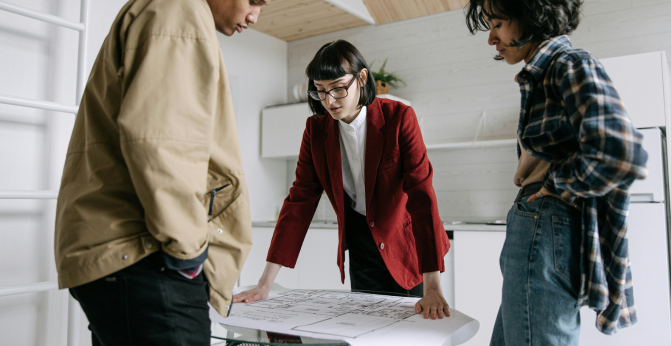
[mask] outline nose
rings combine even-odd
[[[491,45],[495,45],[498,43],[498,39],[497,37],[492,30],[490,30],[488,40],[488,44]]]
[[[259,7],[255,7],[250,14],[247,15],[246,19],[248,23],[255,24],[257,23],[258,18],[260,14],[261,8]]]
[[[327,93],[323,102],[327,104],[328,105],[330,105],[334,103],[336,99],[329,93]]]

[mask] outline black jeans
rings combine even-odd
[[[101,345],[109,346],[152,345],[186,345],[193,346],[210,344],[210,321],[209,316],[207,283],[202,272],[191,281],[175,271],[166,269],[160,252],[156,252],[129,267],[101,279],[70,289],[72,296],[78,300],[88,319],[94,346]]]
[[[387,268],[374,240],[365,217],[354,210],[351,206],[351,200],[345,191],[345,235],[349,253],[349,270],[351,286],[351,290],[355,292],[365,292],[369,291],[384,292],[389,295],[395,295],[413,297],[423,297],[423,282],[408,291],[399,285],[394,279]]]

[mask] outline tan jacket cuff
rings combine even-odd
[[[209,245],[209,241],[207,241],[195,252],[186,254],[180,252],[176,252],[170,249],[166,243],[162,244],[162,250],[168,255],[175,258],[182,260],[188,260],[193,259],[199,256],[204,253],[207,249]]]

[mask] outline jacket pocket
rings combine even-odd
[[[239,207],[243,200],[241,197],[241,194],[235,196],[231,202],[227,205],[227,207],[222,210],[216,215],[212,218],[214,219],[218,218],[220,219],[224,219],[229,215],[232,213]]]
[[[398,165],[400,161],[400,154],[399,154],[390,159],[385,161],[380,164],[379,169],[378,171],[381,172],[385,171]]]
[[[515,212],[519,215],[525,217],[533,218],[537,217],[540,212],[540,209],[542,205],[543,199],[538,199],[532,202],[527,202],[528,196],[522,198],[515,201],[514,204]]]
[[[231,236],[239,240],[246,240],[248,237],[251,244],[251,234],[243,234],[247,231],[251,231],[246,226],[250,221],[240,216],[245,213],[241,208],[245,200],[244,196],[242,194],[238,194],[227,204],[226,208],[215,214],[209,222],[209,230],[216,233],[211,234],[209,240],[210,244],[223,244],[232,239]]]
[[[252,243],[251,230],[251,224],[249,218],[249,212],[245,196],[241,193],[236,195],[230,203],[220,212],[214,216],[208,226],[210,233],[209,241],[210,247],[208,257],[212,257],[222,246],[228,251],[237,250],[244,250],[245,257]]]
[[[231,191],[228,190],[232,189],[231,184],[227,184],[219,187],[215,188],[208,192],[206,199],[208,201],[206,205],[208,212],[208,223],[220,215],[238,196],[231,198]]]

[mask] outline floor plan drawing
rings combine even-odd
[[[229,315],[226,319],[211,311],[211,319],[224,325],[254,329],[300,336],[343,340],[353,345],[373,345],[385,340],[385,345],[408,344],[408,339],[421,335],[424,342],[434,338],[436,345],[445,345],[445,341],[452,339],[455,346],[453,334],[459,330],[463,335],[458,337],[467,340],[477,332],[478,322],[454,309],[450,309],[451,317],[440,320],[426,320],[413,309],[419,298],[413,298],[329,290],[285,289],[278,285],[274,285],[267,299],[246,304],[242,303],[233,304]],[[427,345],[432,343],[423,342]]]
[[[286,319],[292,317],[294,313],[309,314],[317,315],[313,323],[305,325],[297,325],[294,330],[320,333],[352,338],[356,337],[407,319],[416,315],[414,308],[417,299],[360,293],[338,292],[322,290],[290,290],[280,293],[276,297],[247,304],[241,312],[234,311],[230,314],[235,317],[259,320],[261,314],[265,314],[267,323],[279,319]]]

